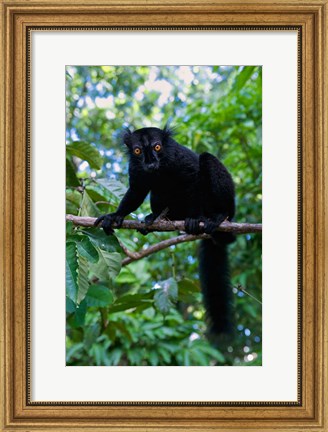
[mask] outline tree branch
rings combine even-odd
[[[240,223],[224,221],[217,229],[219,231],[228,232],[232,232],[235,234],[242,234],[262,232],[262,224],[258,224]],[[146,228],[150,231],[166,232],[171,231],[185,231],[185,226],[184,221],[178,221],[158,220]],[[65,220],[73,222],[73,225],[85,227],[93,227],[96,218],[90,217],[81,217],[68,214]],[[131,220],[124,220],[120,229],[144,229],[145,225],[143,222]],[[201,221],[200,226],[201,227],[205,226]],[[113,224],[113,228],[115,228],[115,224]]]
[[[164,240],[157,243],[137,252],[131,251],[128,249],[120,242],[122,248],[127,257],[123,259],[122,266],[127,265],[134,261],[139,260],[161,250],[180,243],[210,238],[210,235],[206,234],[193,235],[191,234],[183,234],[181,235]],[[229,222],[225,221],[218,227],[217,231],[232,232],[236,234],[257,233],[262,231],[262,224],[253,224]],[[184,231],[185,228],[184,221],[174,221],[160,220],[147,227],[148,230],[153,232]],[[96,218],[90,217],[82,217],[66,214],[66,220],[73,222],[73,225],[85,227],[93,227]],[[132,229],[136,230],[145,228],[145,224],[142,222],[130,220],[124,220],[121,229]],[[205,226],[201,221],[200,227]],[[115,229],[115,224],[112,225]]]
[[[202,239],[210,238],[210,235],[204,234],[198,235],[184,234],[179,236],[164,240],[152,245],[145,249],[138,252],[133,252],[129,251],[128,257],[124,258],[122,262],[122,266],[128,265],[130,263],[134,261],[139,260],[161,250],[180,243]]]

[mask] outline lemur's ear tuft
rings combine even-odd
[[[167,139],[173,136],[174,136],[175,132],[175,128],[170,126],[170,122],[168,121],[165,125],[163,129],[163,134],[165,139]]]
[[[132,133],[130,129],[126,127],[125,127],[122,132],[121,135],[122,142],[127,146],[130,147],[131,143],[131,137]]]

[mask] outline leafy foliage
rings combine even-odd
[[[261,365],[261,235],[237,235],[237,240],[230,248],[231,271],[235,304],[235,339],[228,344],[222,343],[215,347],[206,339],[206,327],[197,270],[197,242],[180,244],[123,267],[121,262],[125,256],[122,246],[133,252],[169,237],[171,233],[153,233],[145,237],[134,231],[117,230],[113,236],[106,236],[99,228],[75,228],[68,222],[67,227],[66,275],[67,343],[66,361],[68,365]],[[125,66],[71,67],[67,68],[66,83],[67,150],[66,155],[66,213],[84,216],[95,216],[114,211],[126,191],[128,163],[119,136],[124,127],[137,128],[149,126],[162,127],[169,119],[176,128],[176,141],[199,153],[207,150],[220,158],[231,172],[236,185],[236,222],[261,222],[262,182],[261,162],[262,76],[261,67],[206,66]],[[130,217],[141,219],[150,212],[149,199]],[[255,300],[236,287],[240,285],[259,301]]]
[[[164,316],[168,314],[173,304],[177,300],[178,294],[178,286],[176,281],[174,278],[170,278],[170,279],[160,282],[157,287],[157,291],[154,296],[154,302],[156,307]]]

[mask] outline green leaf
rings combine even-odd
[[[118,275],[116,279],[116,283],[125,284],[135,284],[139,282],[139,280],[137,276],[129,267],[130,266],[125,266],[127,267],[123,267],[119,275]]]
[[[127,190],[127,188],[124,184],[117,180],[114,179],[110,179],[103,178],[99,179],[96,179],[96,182],[109,191],[111,195],[115,196],[120,202]]]
[[[164,315],[167,315],[170,309],[173,305],[172,301],[173,302],[177,300],[178,293],[178,289],[177,282],[172,278],[166,280],[159,283],[160,287],[156,291],[154,297],[155,305],[160,312]]]
[[[122,249],[115,235],[111,235],[109,236],[105,234],[103,230],[101,230],[98,228],[88,228],[87,230],[83,230],[82,232],[89,237],[92,243],[95,247],[99,248],[108,252],[120,252],[123,250]]]
[[[200,292],[199,286],[193,281],[189,279],[183,279],[178,282],[178,287],[179,291],[181,290],[186,293],[195,293]]]
[[[143,311],[152,307],[153,306],[153,302],[150,301],[146,301],[144,302],[135,308],[135,312],[138,312],[139,313]]]
[[[170,364],[171,360],[171,356],[169,352],[162,347],[160,346],[158,349],[158,351],[161,356],[166,364]]]
[[[80,205],[82,197],[81,193],[76,190],[67,190],[66,193],[66,212],[69,213],[73,214],[77,214],[80,207]]]
[[[95,323],[91,325],[86,327],[85,329],[84,336],[84,345],[86,350],[89,350],[100,334],[101,331],[99,323]]]
[[[252,305],[248,303],[247,303],[243,305],[243,307],[244,311],[248,313],[252,318],[256,318],[257,316],[256,308]],[[250,299],[248,296],[247,301],[250,301]]]
[[[80,234],[75,234],[67,236],[67,241],[74,242],[76,243],[78,251],[78,253],[92,263],[96,263],[99,259],[99,255],[97,250],[88,237],[79,233]]]
[[[209,361],[208,356],[199,350],[191,350],[190,355],[192,359],[192,363],[195,364],[203,366],[207,366],[209,365]]]
[[[75,172],[74,166],[71,161],[67,158],[66,159],[66,187],[70,186],[75,187],[79,186],[80,184]]]
[[[152,279],[151,275],[149,271],[149,262],[146,260],[139,260],[129,264],[129,268],[138,278],[138,282],[137,284],[140,288],[140,286],[144,286],[148,283],[150,279]]]
[[[131,334],[126,324],[126,322],[121,321],[113,322],[115,321],[110,321],[105,331],[105,333],[109,335],[114,331],[116,335],[121,335],[124,339],[125,340],[131,342],[133,341]]]
[[[186,350],[188,349],[184,350],[184,366],[190,366],[190,355],[188,350]]]
[[[66,313],[69,314],[74,313],[76,309],[75,303],[68,297],[66,295]]]
[[[131,363],[133,365],[141,365],[144,354],[143,350],[140,350],[140,348],[137,348],[130,351],[128,351],[128,359]]]
[[[80,304],[76,306],[75,321],[77,325],[83,326],[87,309],[87,304],[85,300],[83,300]]]
[[[73,231],[74,225],[72,221],[66,221],[66,236],[72,235],[73,233]]]
[[[93,307],[105,307],[112,303],[113,301],[113,296],[109,288],[103,285],[91,285],[89,289],[87,294],[86,299],[88,306]]]
[[[120,254],[116,252],[109,253],[100,249],[97,250],[101,252],[100,253],[107,266],[107,269],[110,279],[115,279],[115,277],[119,274],[122,264],[122,258]]]
[[[90,166],[90,168],[98,170],[101,169],[103,160],[97,148],[90,144],[85,142],[80,141],[76,141],[66,146],[66,152],[71,156],[75,156],[79,158],[88,162]]]
[[[85,300],[83,300],[79,305],[75,305],[75,310],[73,314],[69,317],[67,321],[68,325],[72,327],[73,328],[83,327],[84,325],[87,308],[87,304]]]
[[[174,354],[180,349],[179,345],[174,344],[170,343],[162,342],[161,345],[171,353]]]
[[[256,67],[254,66],[246,66],[248,67],[243,67],[243,69],[239,73],[236,78],[234,82],[232,90],[233,92],[237,92],[241,90],[252,75]]]
[[[93,183],[90,185],[86,186],[86,191],[88,192],[89,196],[93,201],[94,202],[100,201],[104,201],[108,202],[108,200],[109,200],[107,191],[104,191],[104,189],[98,186],[100,185]],[[108,206],[111,204],[109,203],[106,205]]]
[[[114,303],[109,309],[108,312],[111,313],[117,312],[124,311],[135,308],[142,308],[140,309],[151,307],[153,302],[152,301],[153,293],[152,291],[140,294],[131,294],[123,296],[117,299]]]
[[[83,257],[87,259],[89,262],[94,263],[98,262],[99,258],[99,255],[97,250],[93,245],[88,237],[84,236],[79,236],[77,237],[82,237],[81,241],[77,242],[77,246],[79,254]]]
[[[72,80],[73,79],[71,75],[66,68],[65,74],[66,72],[66,77],[67,77]]]
[[[67,350],[66,357],[66,363],[68,363],[73,360],[76,355],[79,357],[80,357],[84,347],[83,343],[80,342],[75,345],[74,345]]]
[[[157,351],[153,350],[152,349],[149,353],[149,361],[152,366],[157,366],[159,362],[159,357]]]
[[[182,279],[182,280],[178,282],[178,296],[179,300],[184,302],[186,303],[190,303],[194,301],[195,295],[199,293],[200,291],[199,286],[194,282],[189,279]]]
[[[78,254],[76,243],[72,242],[68,242],[66,246],[66,289],[67,295],[75,304],[79,304],[84,298],[89,287],[88,276],[88,263],[87,259],[82,256]]]
[[[97,248],[99,255],[99,260],[97,264],[93,264],[91,269],[98,278],[102,281],[107,281],[105,280],[113,281],[120,271],[122,263],[122,259],[120,254],[116,252],[108,252],[102,249]]]
[[[78,271],[77,248],[75,243],[71,242],[66,244],[66,288],[67,296],[76,304],[76,297],[78,289],[77,273]]]
[[[79,304],[84,299],[89,288],[88,273],[88,260],[84,257],[78,254],[78,289],[76,303]]]
[[[142,305],[145,304],[138,301],[139,302],[121,303],[116,303],[108,309],[108,313],[113,313],[127,311],[131,309],[135,309],[141,305],[142,304]],[[146,307],[150,307],[152,306],[152,302],[148,301],[149,306]]]
[[[103,365],[104,361],[105,354],[104,349],[103,347],[97,344],[94,344],[91,348],[90,350],[95,360],[96,365],[99,366]]]
[[[74,204],[79,207],[81,202],[82,196],[81,192],[78,191],[74,189],[67,189],[66,192],[66,199]]]
[[[123,354],[122,350],[118,348],[117,348],[112,351],[110,351],[108,356],[111,364],[115,366],[119,364],[121,357]]]
[[[217,349],[211,347],[211,346],[202,344],[199,348],[205,353],[209,355],[219,362],[219,363],[223,363],[225,362],[225,358],[223,354]],[[197,340],[195,343],[196,344]]]
[[[86,191],[84,189],[81,205],[80,216],[90,216],[90,217],[99,215],[99,211],[97,207],[93,202]]]

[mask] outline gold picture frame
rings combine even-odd
[[[1,266],[2,270],[1,311],[1,392],[1,430],[16,431],[20,430],[91,431],[98,429],[114,431],[236,431],[245,430],[288,431],[328,431],[328,343],[328,314],[325,293],[328,272],[326,207],[328,190],[325,186],[328,180],[327,113],[327,14],[328,0],[280,0],[263,2],[254,0],[228,2],[224,0],[161,0],[127,0],[123,1],[103,0],[72,0],[68,3],[57,0],[44,0],[24,2],[0,0],[2,27],[1,36],[1,148],[0,158],[3,175],[1,176],[2,242]],[[243,401],[231,403],[181,402],[70,403],[62,402],[33,403],[29,397],[29,360],[28,347],[30,335],[28,326],[29,302],[27,286],[29,282],[28,248],[30,231],[28,223],[29,195],[27,188],[30,168],[28,146],[29,78],[28,74],[29,36],[30,29],[89,29],[106,27],[137,28],[191,28],[196,31],[201,27],[251,29],[293,28],[299,30],[300,77],[299,102],[301,153],[301,170],[302,204],[299,214],[302,220],[302,230],[299,243],[302,253],[300,281],[301,286],[300,323],[299,399],[296,403],[270,402],[248,403]]]

